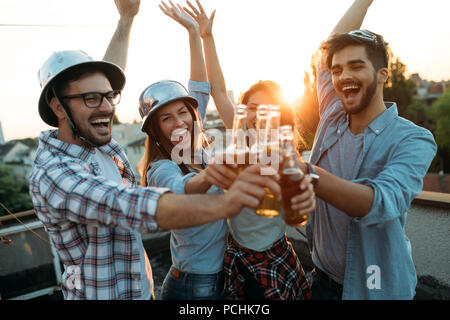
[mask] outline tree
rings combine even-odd
[[[407,107],[405,113],[404,117],[411,121],[420,126],[428,129],[433,132],[434,126],[433,119],[431,115],[430,108],[417,99],[413,99],[412,103]]]
[[[9,166],[5,165],[0,165],[0,201],[9,211],[13,213],[32,209],[33,205],[28,191],[29,190],[28,185],[26,182],[16,179],[11,172],[13,171]],[[8,213],[2,208],[0,208],[0,216]]]
[[[436,142],[438,146],[439,170],[446,172],[450,172],[450,91],[447,91],[432,105],[431,115],[435,123],[435,129],[434,131]]]
[[[389,80],[384,89],[384,101],[392,101],[396,102],[398,110],[399,116],[407,118],[407,110],[409,106],[413,103],[413,97],[416,91],[416,87],[414,82],[410,79],[406,79],[405,74],[406,70],[406,66],[401,62],[399,58],[395,57],[390,63],[389,68]]]
[[[450,91],[447,91],[433,104],[432,109],[432,116],[436,123],[436,128],[435,132],[436,136],[436,140],[440,148],[446,149],[450,149]]]
[[[300,134],[302,137],[306,145],[300,151],[308,150],[312,148],[316,130],[320,119],[319,112],[319,107],[315,77],[315,70],[313,66],[313,71],[312,76],[307,72],[305,70],[304,81],[304,92],[302,98],[294,102],[294,109],[296,110],[297,118],[297,122]]]

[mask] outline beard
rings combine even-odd
[[[376,75],[374,75],[372,83],[370,84],[364,92],[361,99],[360,103],[356,106],[350,108],[345,104],[345,100],[341,100],[344,101],[343,104],[344,111],[348,114],[355,114],[359,113],[368,107],[372,99],[375,94],[377,87],[377,79]]]
[[[112,137],[111,133],[112,125],[112,120],[106,125],[102,125],[103,128],[99,130],[96,129],[96,126],[92,125],[89,120],[81,124],[77,119],[73,119],[78,130],[79,135],[82,141],[92,146],[99,147],[106,145],[111,141]],[[105,116],[108,117],[110,116]]]

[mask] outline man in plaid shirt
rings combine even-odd
[[[30,192],[36,214],[43,224],[65,268],[63,276],[62,288],[65,299],[151,299],[153,295],[153,284],[150,265],[139,234],[175,228],[184,228],[234,216],[245,206],[256,208],[265,194],[264,187],[269,188],[280,197],[280,189],[277,183],[268,176],[259,176],[260,166],[252,166],[241,174],[225,195],[176,195],[163,188],[147,188],[136,186],[135,178],[123,149],[111,137],[111,129],[116,105],[120,99],[120,93],[125,83],[125,76],[121,68],[112,62],[96,61],[81,51],[63,51],[53,53],[40,69],[39,76],[42,89],[39,105],[39,113],[44,122],[59,129],[42,132],[30,179]],[[139,8],[139,1],[125,0],[115,0],[121,16],[118,26],[105,56],[105,60],[113,61],[125,67],[129,33],[133,19]]]

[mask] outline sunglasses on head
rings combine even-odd
[[[376,43],[377,45],[379,43],[377,36],[371,32],[367,30],[354,30],[350,32],[349,31],[348,35],[365,40],[371,41]]]
[[[380,37],[373,33],[367,30],[354,30],[347,33],[347,34],[353,37],[374,43],[377,48],[384,48],[385,51],[386,49],[386,45],[382,39],[380,39]],[[384,57],[385,65],[386,67],[388,64],[388,57],[386,56]]]

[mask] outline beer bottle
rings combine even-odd
[[[293,139],[293,135],[292,126],[288,125],[280,127],[281,160],[280,169],[280,176],[281,180],[280,183],[282,194],[282,200],[283,218],[287,225],[294,226],[304,226],[308,221],[308,214],[300,215],[299,213],[291,209],[291,198],[301,193],[300,184],[304,177],[304,174],[300,168],[298,158]]]
[[[259,158],[260,155],[263,154],[263,149],[266,145],[266,129],[267,123],[269,119],[269,106],[265,105],[258,105],[256,112],[256,119],[255,130],[248,130],[250,147],[250,164],[255,164],[260,163]]]
[[[257,107],[256,116],[256,126],[255,124],[257,138],[256,143],[259,149],[266,145],[266,139],[267,141],[266,133],[266,129],[269,118],[269,106],[265,105],[260,105]]]
[[[260,164],[269,165],[277,171],[278,171],[279,161],[279,137],[280,115],[280,110],[279,106],[268,106],[268,115],[263,134],[258,133],[259,141],[259,146],[258,148],[260,153],[259,158]],[[254,212],[258,215],[271,218],[279,215],[281,206],[280,201],[276,199],[274,195],[266,187],[266,194],[263,200],[259,206]],[[257,128],[263,126],[264,117],[259,116],[261,122],[258,126],[258,112],[257,114]],[[262,111],[266,106],[259,106],[257,110]]]
[[[247,115],[247,110],[245,105],[239,105],[234,108],[235,110],[232,130],[231,137],[231,144],[228,145],[226,149],[226,156],[225,163],[230,166],[236,174],[240,174],[249,164],[249,149],[247,145],[246,138],[246,129],[245,131]]]

